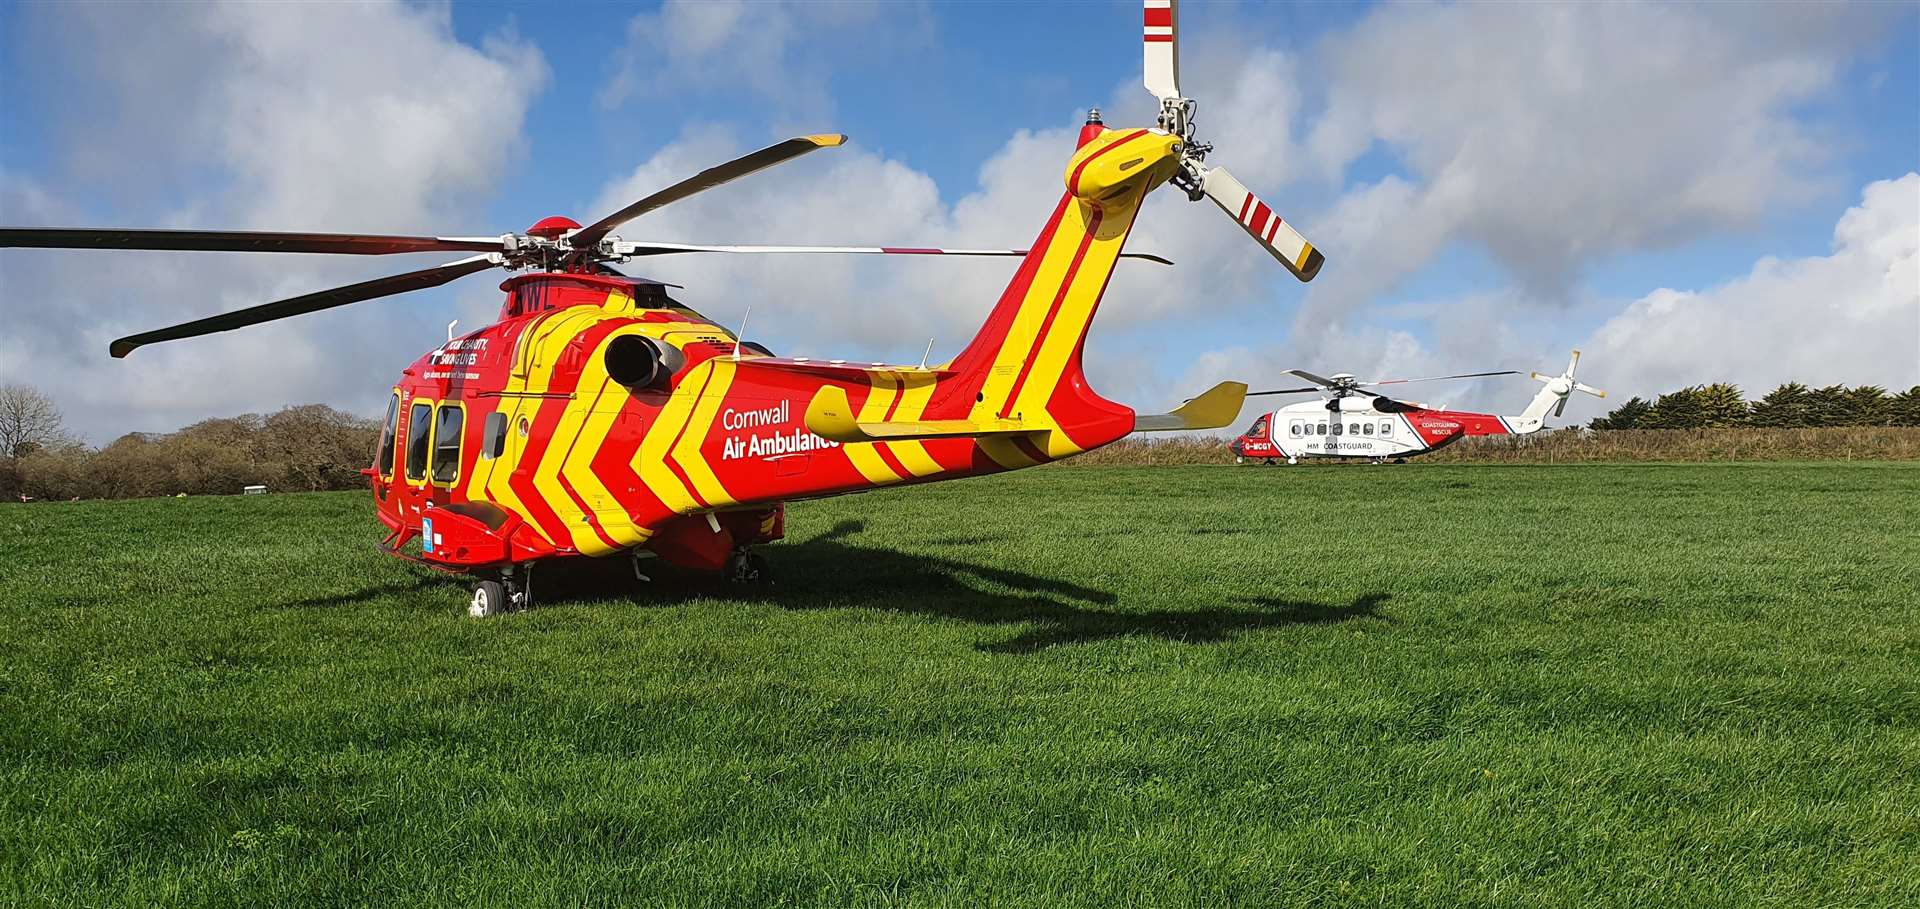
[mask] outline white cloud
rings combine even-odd
[[[1755,397],[1782,382],[1876,384],[1899,390],[1920,384],[1920,174],[1867,184],[1859,203],[1837,221],[1832,255],[1786,260],[1768,258],[1757,262],[1747,276],[1699,292],[1660,288],[1636,301],[1597,330],[1587,345],[1595,358],[1608,363],[1609,381],[1621,392],[1645,397],[1693,384],[1732,380]]]
[[[778,122],[824,122],[835,110],[830,84],[835,75],[854,67],[875,67],[928,41],[931,24],[924,8],[918,3],[815,3],[733,0],[666,0],[657,10],[638,14],[628,22],[626,46],[617,53],[619,64],[597,97],[602,108],[617,108],[636,101],[648,109],[659,110],[664,102],[726,94],[737,103],[738,92],[776,105]]]
[[[20,224],[476,233],[479,210],[522,148],[521,125],[548,72],[539,51],[510,35],[495,35],[476,48],[454,37],[448,8],[383,3],[196,5],[173,7],[166,16],[126,16],[124,6],[78,4],[26,11],[20,34],[51,62],[47,85],[18,84],[15,91],[59,90],[66,118],[55,124],[71,166],[53,173],[0,175],[0,220]],[[178,345],[148,348],[121,362],[106,357],[107,340],[138,330],[431,263],[415,257],[368,259],[227,254],[17,251],[0,260],[0,304],[8,330],[0,336],[0,380],[37,382],[52,393],[77,429],[100,440],[129,429],[164,430],[207,416],[315,399],[368,408],[399,368],[436,340],[446,317],[419,300],[368,304]]]
[[[1898,10],[1770,5],[1762,15],[1752,8],[1612,3],[1393,5],[1378,8],[1349,31],[1329,35],[1316,50],[1314,73],[1326,83],[1325,108],[1306,141],[1323,176],[1338,177],[1368,152],[1383,152],[1403,166],[1405,177],[1354,187],[1327,218],[1329,277],[1295,327],[1305,330],[1341,317],[1465,244],[1483,249],[1534,296],[1564,297],[1583,269],[1622,253],[1669,248],[1709,234],[1754,227],[1764,213],[1808,199],[1822,185],[1830,137],[1795,108],[1829,90],[1865,32]]]

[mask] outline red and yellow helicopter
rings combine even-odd
[[[424,288],[500,266],[519,273],[500,284],[507,295],[496,323],[448,341],[407,367],[393,388],[370,479],[388,551],[478,577],[470,609],[476,617],[530,605],[530,566],[552,556],[642,554],[750,582],[764,569],[750,547],[782,537],[785,501],[1016,470],[1072,456],[1140,431],[1219,428],[1238,417],[1247,386],[1224,382],[1169,414],[1144,416],[1089,389],[1080,365],[1085,334],[1146,195],[1169,182],[1196,201],[1209,197],[1303,282],[1322,265],[1322,255],[1225,170],[1202,163],[1211,148],[1194,138],[1194,103],[1177,90],[1177,5],[1171,0],[1145,0],[1145,84],[1162,105],[1156,127],[1115,130],[1091,115],[1064,170],[1065,192],[1029,250],[718,246],[626,240],[613,231],[646,212],[813,151],[843,144],[843,135],[816,135],[785,140],[671,185],[585,227],[565,218],[546,218],[522,233],[487,238],[151,230],[4,229],[0,247],[386,254],[461,250],[475,255],[446,264],[225,313],[113,341],[110,353],[119,358],[146,344],[194,337]],[[700,252],[1020,255],[1020,267],[972,342],[945,364],[910,366],[773,356],[673,300],[660,282],[624,276],[611,267],[635,258]]]

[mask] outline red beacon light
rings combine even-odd
[[[552,216],[541,219],[525,232],[529,235],[555,241],[570,231],[580,230],[582,225],[565,216]]]

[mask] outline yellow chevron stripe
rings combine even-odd
[[[724,358],[715,358],[703,364],[710,370],[710,378],[705,381],[706,386],[695,403],[684,434],[673,455],[700,495],[711,507],[720,508],[737,501],[724,487],[701,451],[701,446],[714,425],[720,407],[737,370],[736,363]]]
[[[533,471],[533,484],[549,507],[562,519],[574,549],[584,554],[597,555],[607,551],[606,545],[592,529],[586,513],[562,487],[558,479],[569,446],[578,447],[586,442],[578,437],[587,416],[587,410],[576,401],[556,404],[562,408],[559,421],[555,425],[547,450]]]
[[[1087,226],[1081,204],[1069,204],[1045,252],[1041,263],[999,351],[981,390],[982,399],[972,408],[971,419],[980,420],[996,417],[1019,374],[1021,366],[1030,354],[1053,298],[1063,281]]]
[[[560,468],[560,474],[583,498],[604,532],[616,545],[617,549],[607,549],[597,535],[593,535],[593,550],[581,548],[588,555],[600,555],[637,545],[651,535],[649,531],[634,524],[630,513],[592,470],[592,460],[607,440],[629,396],[625,388],[610,381],[599,358],[595,357],[586,365],[578,388],[595,390],[590,397],[572,403],[583,414],[578,441]]]
[[[570,450],[596,447],[599,440],[581,436],[592,407],[585,396],[598,396],[605,378],[603,369],[596,378],[594,362],[584,363],[574,399],[543,402],[548,406],[560,408],[560,414],[538,464],[532,465],[532,482],[549,508],[561,519],[574,549],[586,555],[602,555],[612,551],[593,529],[587,514],[558,481]],[[540,392],[550,388],[554,368],[574,339],[606,317],[599,307],[582,307],[548,323],[550,328],[535,341],[534,366],[528,384]],[[585,499],[587,490],[576,487]]]
[[[940,473],[942,469],[919,441],[887,442],[886,447],[902,465],[915,477],[923,477]],[[935,380],[923,379],[906,382],[900,393],[901,398],[894,414],[895,420],[917,420],[922,416],[936,386]]]
[[[1046,412],[1046,406],[1062,377],[1068,362],[1097,306],[1107,275],[1115,265],[1124,241],[1124,233],[1105,238],[1095,237],[1046,337],[1041,338],[1033,355],[1034,361],[1015,407],[1031,422]],[[1053,457],[1064,457],[1081,451],[1064,432],[1050,432],[1044,439],[1045,450]],[[1135,207],[1144,199],[1144,191],[1120,204],[1109,203],[1104,218],[1116,224],[1133,219]],[[1049,425],[1058,425],[1048,414],[1044,421]]]
[[[520,434],[519,427],[523,419],[530,425],[537,421],[542,405],[564,407],[568,402],[526,397],[506,397],[502,409],[508,414],[507,445],[502,457],[490,463],[486,475],[483,499],[517,514],[543,538],[556,545],[568,542],[555,539],[538,522],[509,484],[513,473],[520,469],[529,440]],[[583,323],[580,311],[565,311],[539,319],[518,339],[514,353],[515,363],[504,392],[544,391],[550,382],[553,363],[575,332],[566,329],[570,323]],[[570,499],[555,501],[543,491],[541,496],[564,520],[572,508]],[[584,325],[596,320],[588,309]]]
[[[678,513],[690,513],[699,509],[699,505],[667,465],[668,450],[675,434],[687,423],[698,400],[698,389],[701,381],[700,368],[696,367],[679,385],[661,410],[653,426],[646,430],[642,443],[634,458],[633,465],[648,489],[669,508]]]
[[[842,450],[860,473],[871,483],[878,485],[896,483],[902,479],[881,458],[874,443],[847,443]],[[885,417],[888,407],[897,393],[899,381],[880,373],[868,373],[871,390],[856,417],[856,421],[881,421]]]
[[[990,437],[977,440],[978,447],[1001,466],[1007,469],[1017,469],[1032,466],[1038,463],[1016,447],[1011,440],[1003,437]]]

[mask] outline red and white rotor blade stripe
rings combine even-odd
[[[1177,28],[1178,18],[1178,0],[1144,0],[1144,82],[1146,89],[1160,99],[1180,98],[1177,82],[1179,73]]]
[[[745,254],[857,254],[1022,257],[1030,252],[1026,249],[988,249],[966,248],[816,246],[766,245],[720,245],[622,241],[615,246],[618,254],[630,256],[648,256],[703,252]],[[1170,260],[1157,255],[1142,253],[1121,253],[1121,258],[1139,259],[1166,265],[1175,264]]]
[[[1223,167],[1207,169],[1202,182],[1203,191],[1226,213],[1235,218],[1238,223],[1302,282],[1311,281],[1324,263],[1324,256],[1265,203],[1255,196]]]

